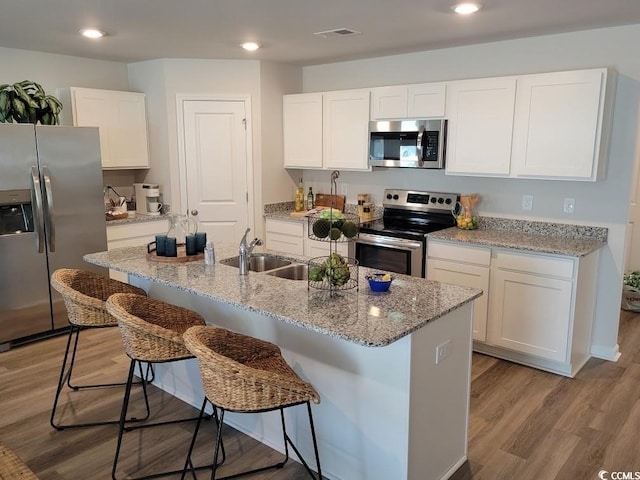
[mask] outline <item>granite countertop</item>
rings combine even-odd
[[[147,222],[165,220],[169,218],[171,214],[151,215],[136,214],[132,217],[124,218],[126,219],[108,220],[106,221],[106,225],[109,226],[114,225],[131,224]]]
[[[237,268],[220,264],[221,259],[237,256],[237,245],[216,244],[216,265],[208,266],[201,260],[182,263],[164,263],[147,260],[145,247],[128,247],[84,255],[85,261],[134,275],[187,292],[258,313],[311,330],[366,346],[385,346],[415,331],[480,296],[481,290],[430,281],[421,278],[397,275],[387,293],[372,293],[364,276],[373,270],[359,267],[359,289],[342,290],[330,299],[328,291],[309,288],[307,281],[294,281],[256,272],[241,277]],[[277,254],[295,261],[304,262],[307,258]],[[260,246],[254,252],[264,251]]]
[[[597,250],[605,245],[608,232],[606,228],[542,222],[502,219],[486,217],[480,219],[480,228],[476,230],[462,230],[454,227],[434,232],[428,234],[428,238],[485,246],[517,249],[525,251],[580,257]]]

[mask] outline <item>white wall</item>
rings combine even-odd
[[[340,181],[347,184],[349,202],[354,203],[358,192],[371,192],[376,203],[381,203],[384,186],[467,193],[478,192],[482,199],[478,209],[481,214],[597,225],[609,227],[609,243],[602,251],[599,274],[596,322],[594,326],[593,353],[611,359],[616,353],[626,224],[635,152],[638,106],[640,99],[640,63],[637,59],[637,46],[640,42],[640,25],[628,26],[530,38],[315,66],[303,67],[303,92],[385,85],[556,71],[596,67],[610,67],[618,71],[618,79],[609,165],[606,180],[594,183],[459,177],[446,176],[440,171],[391,170],[366,173],[342,172]],[[328,174],[324,172],[305,172],[305,183],[312,183],[319,191],[328,190]],[[534,195],[533,211],[526,215],[520,210],[522,194]],[[565,215],[562,210],[564,197],[576,198],[575,215]]]
[[[301,89],[301,67],[247,60],[162,59],[128,64],[130,88],[146,92],[150,138],[151,167],[145,181],[161,184],[165,202],[170,204],[172,211],[183,211],[180,195],[180,175],[177,127],[176,94],[193,94],[235,96],[250,96],[252,108],[251,116],[253,161],[254,231],[257,236],[261,236],[263,227],[263,195],[271,201],[283,201],[280,197],[288,182],[288,176],[282,165],[282,94]]]

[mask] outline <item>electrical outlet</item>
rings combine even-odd
[[[437,346],[436,351],[436,364],[440,363],[450,355],[452,346],[452,341],[448,340]]]
[[[523,211],[531,211],[533,206],[533,195],[523,195],[522,198],[522,205],[521,207]]]
[[[564,198],[564,213],[569,214],[573,214],[575,210],[575,199],[573,198]]]

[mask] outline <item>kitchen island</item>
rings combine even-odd
[[[241,277],[237,268],[219,263],[221,259],[237,255],[237,246],[216,245],[217,264],[209,267],[200,261],[173,264],[150,261],[143,247],[123,248],[84,256],[86,261],[129,274],[130,282],[147,290],[150,296],[192,309],[202,314],[209,323],[273,342],[281,348],[285,358],[300,376],[314,385],[321,397],[321,403],[313,407],[323,472],[327,478],[344,480],[433,479],[447,478],[466,460],[470,381],[472,301],[483,293],[479,290],[398,275],[387,294],[373,294],[363,278],[369,269],[359,268],[359,288],[339,292],[334,298],[325,291],[310,289],[306,281],[296,281],[255,272]],[[158,367],[155,384],[194,406],[200,405],[203,393],[195,359]],[[277,450],[283,450],[278,414],[270,413],[259,416],[228,415],[229,424]],[[304,409],[292,409],[288,416],[292,436],[307,460],[314,457]],[[287,255],[289,259],[303,263],[306,259]]]

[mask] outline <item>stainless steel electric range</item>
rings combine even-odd
[[[355,243],[355,257],[361,266],[425,278],[426,234],[431,232],[455,226],[455,219],[452,212],[460,198],[460,194],[452,193],[430,192],[410,190],[385,189],[383,202],[384,212],[382,218],[361,224],[359,237]]]

